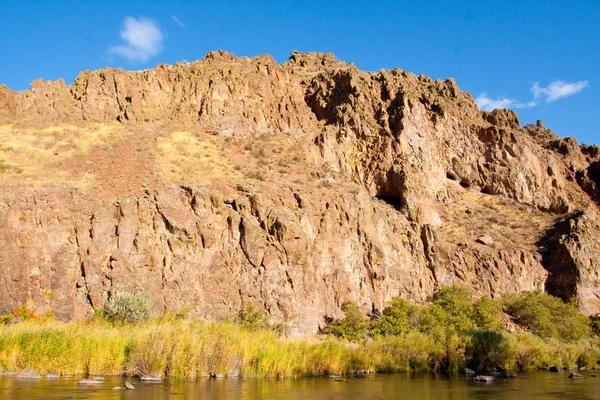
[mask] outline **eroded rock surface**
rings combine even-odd
[[[478,294],[499,295],[504,292],[545,289],[564,298],[578,297],[586,314],[599,312],[598,251],[598,200],[600,153],[597,146],[580,146],[571,138],[561,139],[541,124],[522,127],[514,111],[479,112],[470,94],[461,91],[453,80],[440,81],[398,70],[367,73],[328,54],[294,52],[288,62],[277,65],[271,57],[238,58],[223,52],[212,52],[202,60],[138,72],[106,69],[82,73],[74,83],[35,81],[30,91],[17,93],[0,86],[0,119],[9,127],[65,123],[87,124],[119,121],[131,134],[130,144],[89,150],[89,157],[44,164],[62,174],[65,167],[89,174],[93,184],[84,188],[74,185],[20,184],[16,171],[0,175],[3,191],[0,197],[0,312],[27,303],[40,310],[52,310],[60,319],[87,318],[117,290],[147,290],[157,311],[182,310],[211,320],[231,315],[249,303],[266,312],[270,322],[287,324],[292,334],[307,336],[323,326],[326,315],[341,316],[340,304],[349,299],[357,302],[365,312],[380,311],[394,295],[425,303],[439,286],[460,282],[473,287]],[[294,145],[277,149],[278,154],[301,154],[306,166],[304,175],[286,178],[285,162],[267,168],[281,168],[278,180],[250,173],[209,183],[193,182],[181,184],[152,173],[152,165],[166,150],[154,144],[144,149],[136,140],[159,126],[164,131],[200,130],[216,137],[241,141],[225,146],[242,155],[248,152],[242,142],[278,135],[295,139]],[[126,166],[115,180],[129,180],[138,189],[126,191],[93,175],[103,164],[94,162],[97,152]],[[487,214],[456,211],[468,202],[490,205]],[[486,235],[494,239],[482,245],[475,240]],[[480,218],[490,219],[485,225],[475,223]]]

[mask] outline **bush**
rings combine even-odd
[[[412,327],[411,321],[414,316],[414,312],[415,308],[407,300],[397,297],[393,297],[390,305],[384,309],[383,314],[379,319],[371,323],[370,331],[375,336],[387,336],[398,335],[409,332]]]
[[[478,371],[488,371],[496,367],[500,367],[504,369],[512,369],[518,351],[515,344],[504,334],[500,332],[492,330],[474,330],[466,333],[465,337],[469,340],[466,349],[467,365]]]
[[[544,340],[533,334],[525,332],[521,332],[514,335],[517,345],[515,360],[519,369],[524,370],[533,368],[535,369],[548,368],[548,367],[556,364],[556,362],[550,359],[549,354],[553,352],[553,343],[548,343]]]
[[[474,313],[473,306],[471,302],[471,291],[465,287],[455,285],[446,287],[435,293],[433,297],[433,304],[439,306],[443,312],[441,313],[438,312],[440,318],[443,318],[443,324],[450,330],[458,331],[477,328],[474,319]]]
[[[600,314],[596,314],[596,315],[590,317],[590,323],[593,334],[597,336],[600,336]]]
[[[341,307],[343,312],[345,313],[345,318],[340,320],[336,320],[330,323],[327,327],[326,332],[350,341],[355,341],[361,339],[366,335],[369,324],[368,323],[363,316],[357,304],[350,301],[348,301],[343,303]]]
[[[51,311],[47,311],[44,315],[38,315],[35,311],[30,309],[26,305],[22,305],[18,307],[18,308],[7,314],[0,316],[0,323],[4,325],[24,321],[34,321],[42,323],[54,319],[54,315]]]
[[[261,313],[255,310],[253,304],[247,304],[246,307],[241,309],[235,317],[233,322],[237,323],[246,329],[251,331],[255,331],[267,327],[265,316]]]
[[[535,334],[543,338],[556,338],[565,341],[574,341],[579,340],[590,335],[591,331],[589,319],[582,315],[574,304],[564,302],[558,298],[554,297],[542,292],[538,291],[536,292],[524,292],[520,294],[512,295],[505,297],[505,306],[506,312],[512,316],[516,322],[525,327]]]
[[[146,320],[150,318],[151,310],[151,303],[148,294],[146,293],[121,291],[113,293],[104,306],[104,317],[112,321],[130,323],[134,323]]]
[[[416,331],[411,331],[405,335],[395,336],[395,335],[377,338],[373,341],[373,362],[377,371],[384,372],[415,371],[426,371],[430,369],[436,369],[436,360],[442,357],[444,350],[440,343],[435,341],[432,337]]]
[[[458,332],[475,329],[493,329],[498,330],[502,329],[501,317],[503,313],[500,301],[484,297],[472,304],[470,290],[464,287],[456,286],[445,287],[434,295],[433,304],[426,306],[418,306],[412,305],[406,300],[397,297],[393,298],[389,306],[384,309],[382,316],[371,324],[371,333],[375,336],[385,336],[406,334],[412,330],[433,334],[440,338],[445,337],[447,333]]]
[[[501,320],[503,315],[503,310],[502,303],[498,300],[483,296],[473,304],[473,319],[475,324],[479,329],[490,330],[501,330],[503,327]]]

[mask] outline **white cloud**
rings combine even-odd
[[[531,92],[534,98],[527,102],[521,102],[517,100],[506,97],[502,97],[494,99],[490,98],[487,93],[481,93],[475,100],[479,108],[483,110],[492,110],[496,108],[510,108],[514,109],[525,108],[531,108],[537,106],[540,100],[544,98],[547,103],[555,101],[561,98],[573,95],[582,91],[588,86],[588,81],[580,81],[572,83],[557,80],[542,88],[536,81],[531,88]]]
[[[537,99],[545,96],[546,102],[551,102],[561,98],[573,95],[582,91],[588,86],[588,81],[580,81],[572,83],[565,82],[558,80],[556,80],[546,87],[540,87],[538,82],[535,82],[531,89],[532,95]]]
[[[126,17],[124,21],[124,29],[119,33],[124,42],[122,45],[111,47],[110,51],[126,58],[131,63],[142,62],[146,62],[149,58],[158,54],[162,51],[163,47],[162,43],[164,38],[163,33],[155,21],[141,17],[137,19],[132,17]]]
[[[171,17],[174,22],[182,28],[186,28],[186,27],[178,18],[178,17],[173,14],[172,13]]]
[[[483,110],[492,110],[496,108],[531,108],[536,106],[537,102],[533,100],[525,103],[512,99],[505,97],[493,99],[489,97],[487,93],[484,92],[478,96],[475,100],[479,108]]]
[[[485,110],[492,110],[496,108],[506,108],[511,107],[514,102],[514,100],[507,98],[502,98],[492,99],[488,97],[487,93],[483,92],[475,100],[479,108]]]

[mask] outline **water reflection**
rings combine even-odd
[[[253,380],[204,378],[192,383],[180,380],[157,383],[147,383],[130,380],[136,387],[135,391],[113,390],[113,386],[124,386],[124,378],[110,377],[101,385],[92,387],[77,385],[77,378],[70,380],[48,380],[32,381],[18,380],[12,377],[0,377],[0,398],[5,399],[231,399],[325,399],[329,400],[382,399],[446,400],[472,399],[488,400],[497,399],[571,399],[575,400],[600,399],[600,377],[595,377],[595,371],[589,371],[584,379],[568,379],[568,373],[535,372],[523,374],[516,379],[491,383],[481,383],[459,377],[448,377],[425,374],[419,375],[373,375],[365,379],[350,379],[340,382],[324,378],[306,378],[281,380],[271,379]]]

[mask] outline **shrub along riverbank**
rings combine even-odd
[[[236,375],[248,377],[291,377],[307,375],[341,374],[364,370],[383,372],[436,370],[453,372],[467,367],[481,371],[499,368],[514,370],[551,367],[596,367],[600,358],[600,343],[593,331],[593,322],[580,314],[575,306],[541,293],[527,293],[505,297],[502,301],[484,298],[472,303],[468,290],[458,287],[449,287],[436,294],[430,306],[415,306],[401,299],[394,299],[379,317],[368,321],[353,303],[344,303],[345,318],[328,324],[327,335],[305,339],[290,339],[281,336],[281,330],[266,327],[261,316],[249,308],[229,322],[204,322],[176,317],[129,323],[100,318],[87,322],[63,323],[30,315],[17,324],[10,316],[3,319],[8,323],[0,327],[0,366],[5,370],[35,369],[41,373],[118,375],[139,375],[157,373],[167,376],[187,378],[211,374]],[[522,331],[509,333],[505,327],[508,314]]]

